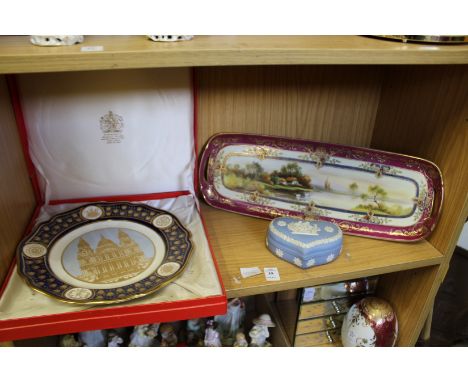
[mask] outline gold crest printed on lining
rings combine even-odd
[[[120,143],[124,137],[123,133],[124,123],[123,117],[111,111],[104,115],[100,118],[100,127],[103,134],[101,140],[106,141],[106,143]]]

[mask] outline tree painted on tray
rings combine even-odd
[[[411,207],[404,207],[398,204],[387,205],[387,200],[388,194],[385,189],[378,185],[369,185],[367,193],[363,193],[359,196],[365,204],[360,204],[353,209],[356,211],[361,211],[373,214],[378,214],[394,216],[403,216],[411,213],[412,209]]]
[[[270,194],[276,192],[300,192],[312,190],[311,180],[310,176],[303,174],[302,169],[297,163],[291,162],[284,165],[278,170],[270,172],[266,172],[260,163],[254,161],[247,164],[242,167],[238,164],[232,165],[228,165],[223,177],[223,182],[226,187],[232,189],[251,191],[257,191],[263,194]]]
[[[369,185],[367,193],[361,193],[360,197],[364,204],[360,204],[354,209],[357,210],[375,213],[389,214],[388,208],[384,203],[387,197],[387,192],[381,186],[377,185]],[[348,187],[354,192],[357,190],[357,184],[355,188],[354,186],[355,182]]]
[[[271,174],[271,179],[273,184],[277,185],[288,186],[292,186],[303,187],[308,189],[312,189],[311,179],[308,175],[304,175],[300,166],[296,162],[292,162],[282,166],[279,171],[274,170]]]
[[[250,179],[260,180],[264,171],[263,167],[257,162],[253,162],[251,163],[246,165],[245,168],[245,176]]]
[[[368,194],[363,193],[362,195],[361,193],[361,198],[364,202],[370,199],[376,205],[376,209],[382,210],[386,207],[385,206],[384,202],[387,196],[387,192],[381,187],[377,185],[373,185],[368,187]]]
[[[356,195],[356,193],[358,189],[358,184],[355,182],[354,182],[350,184],[349,187],[350,190],[353,195]]]

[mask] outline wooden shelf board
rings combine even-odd
[[[283,327],[289,342],[293,347],[296,328],[296,324],[298,316],[299,305],[296,299],[292,300],[284,300],[275,302],[275,308],[278,313],[279,319]]]
[[[303,270],[278,258],[269,252],[265,245],[266,234],[269,221],[218,210],[203,204],[202,210],[211,244],[218,263],[228,298],[246,296],[304,287],[350,279],[424,267],[441,263],[445,257],[425,240],[415,243],[402,243],[378,240],[345,235],[343,248],[341,256],[332,263],[325,265]],[[263,267],[278,267],[281,281],[267,282],[263,274],[244,279],[240,275],[240,267],[258,267],[263,271]]]
[[[249,65],[337,64],[468,64],[468,45],[451,45],[406,44],[396,41],[388,41],[362,36],[197,36],[191,41],[168,43],[155,43],[142,36],[85,36],[84,43],[72,46],[58,47],[43,47],[33,46],[29,41],[29,36],[0,36],[0,73],[23,73],[115,69],[158,67]],[[100,46],[102,51],[81,52],[81,47]]]

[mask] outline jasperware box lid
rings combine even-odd
[[[314,253],[341,248],[343,235],[341,229],[334,223],[323,221],[307,221],[296,218],[286,217],[281,217],[271,221],[268,231],[268,238],[272,240],[279,246],[286,251],[299,255],[304,259],[307,260],[313,257]]]

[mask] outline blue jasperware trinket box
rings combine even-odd
[[[322,221],[308,221],[296,218],[286,217],[281,217],[272,220],[269,226],[267,237],[267,246],[272,253],[284,260],[304,269],[331,262],[337,258],[341,252],[343,235],[339,226],[333,223]]]

